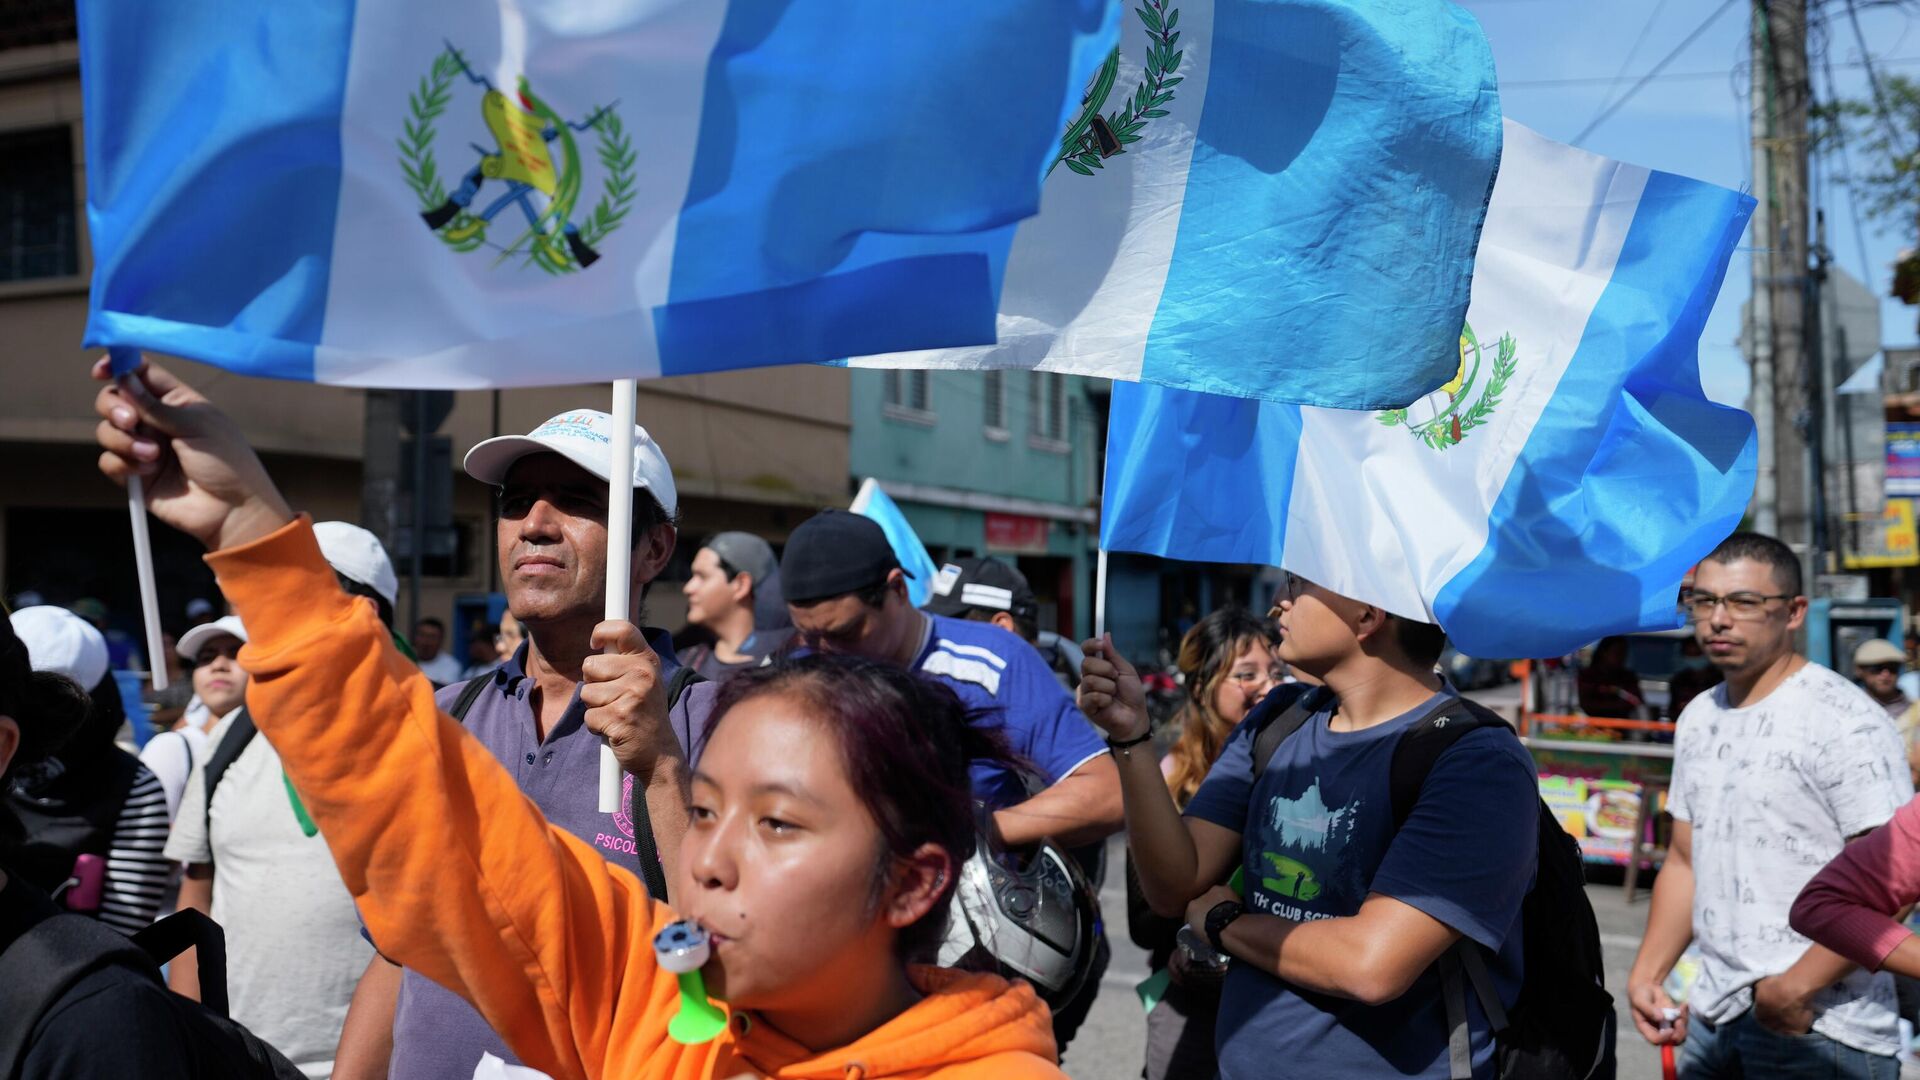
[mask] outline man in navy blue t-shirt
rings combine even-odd
[[[1390,759],[1399,736],[1454,692],[1432,672],[1445,640],[1440,630],[1291,577],[1279,607],[1283,660],[1333,691],[1339,704],[1313,716],[1279,747],[1256,780],[1251,726],[1237,728],[1183,816],[1176,810],[1147,739],[1149,724],[1139,677],[1108,641],[1088,643],[1079,704],[1106,732],[1121,775],[1132,853],[1148,903],[1163,916],[1180,916],[1232,958],[1214,1033],[1223,1078],[1449,1077],[1448,1024],[1435,962],[1464,936],[1481,949],[1505,1005],[1517,999],[1522,977],[1520,907],[1535,875],[1538,783],[1526,751],[1507,728],[1479,729],[1461,738],[1437,759],[1405,824],[1395,831],[1389,789]],[[1469,1040],[1475,1077],[1491,1077],[1493,1040],[1488,1020],[1468,993]],[[1237,866],[1243,871],[1245,896],[1223,885]],[[1273,693],[1298,696],[1306,688],[1294,684]]]
[[[780,576],[800,647],[858,655],[938,678],[954,689],[981,723],[1000,725],[1012,750],[1036,769],[1044,788],[1030,795],[1022,777],[994,764],[977,763],[973,772],[974,795],[992,810],[1003,844],[1016,848],[1050,838],[1064,846],[1087,844],[1117,832],[1122,823],[1118,775],[1098,731],[1084,717],[1037,652],[1018,637],[990,624],[927,614],[914,608],[908,597],[905,574],[878,524],[848,511],[827,510],[806,521],[793,532],[783,554]]]

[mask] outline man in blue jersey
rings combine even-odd
[[[856,514],[830,509],[801,524],[788,541],[780,568],[782,588],[801,647],[859,655],[940,679],[953,688],[981,722],[1001,726],[1011,748],[1037,771],[1038,790],[1030,794],[1024,778],[997,765],[976,764],[973,775],[974,795],[993,810],[993,820],[1004,846],[1017,847],[1050,838],[1063,846],[1083,845],[1119,831],[1123,822],[1118,773],[1099,732],[1083,716],[1037,652],[1020,638],[992,624],[929,614],[911,605],[904,572],[878,523]]]

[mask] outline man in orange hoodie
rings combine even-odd
[[[393,647],[371,607],[340,592],[304,517],[296,519],[232,423],[202,397],[162,370],[145,369],[97,398],[102,472],[119,481],[136,472],[146,478],[149,510],[210,548],[209,563],[253,636],[241,659],[254,678],[248,699],[321,831],[374,937],[393,958],[468,997],[527,1064],[557,1077],[939,1077],[945,1080],[1058,1077],[1045,1010],[1027,987],[990,976],[915,969],[878,997],[858,990],[904,968],[892,955],[899,933],[931,915],[949,897],[956,852],[924,845],[870,882],[871,869],[823,880],[822,860],[782,858],[787,850],[833,852],[819,840],[864,831],[868,864],[879,829],[871,815],[852,823],[838,810],[854,795],[836,755],[795,735],[798,721],[762,710],[717,726],[695,785],[703,808],[687,838],[675,891],[721,942],[707,970],[719,990],[766,1006],[734,1013],[724,1033],[709,1043],[684,1047],[665,1036],[680,992],[654,960],[651,939],[675,914],[577,838],[546,823],[489,753],[434,706],[432,686]],[[869,978],[815,986],[803,972],[779,987],[727,959],[822,949],[866,957]],[[590,717],[636,761],[635,747],[676,752],[668,725],[633,714]],[[839,779],[820,796],[781,786],[777,774],[822,763]],[[780,899],[804,909],[814,888],[852,899],[837,916],[781,918]],[[798,1028],[779,1019],[814,1014],[866,1019],[853,1029]],[[791,753],[757,753],[753,733],[780,732],[784,720]],[[868,898],[862,935],[825,934],[863,906]],[[949,786],[964,792],[965,754],[955,752]],[[413,843],[430,825],[450,841],[433,846]]]

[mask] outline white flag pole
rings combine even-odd
[[[1108,552],[1102,546],[1097,553],[1094,604],[1094,639],[1101,639],[1106,631],[1106,610],[1108,571]]]
[[[126,496],[135,555],[137,580],[142,610],[152,689],[156,691],[167,689],[169,685],[161,627],[155,574],[143,482],[137,474],[130,474],[126,487]],[[136,349],[115,347],[109,349],[110,369],[115,378],[122,381],[132,378],[143,360]]]
[[[637,386],[636,380],[626,379],[613,382],[607,534],[608,545],[605,619],[622,620],[630,619],[633,502],[634,436]],[[602,742],[599,775],[599,812],[614,813],[621,808],[622,769],[610,745]]]
[[[1097,640],[1104,638],[1106,631],[1106,616],[1108,573],[1108,552],[1104,545],[1103,525],[1105,510],[1105,480],[1104,457],[1101,461],[1101,472],[1096,485],[1100,518],[1096,523],[1097,554],[1094,599],[1094,618],[1093,637]],[[1111,453],[1111,430],[1107,452]]]
[[[129,475],[126,491],[149,662],[151,686],[154,691],[166,690],[169,685],[165,655],[165,645],[162,638],[156,581],[142,480],[137,474]]]

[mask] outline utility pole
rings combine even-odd
[[[1757,182],[1762,160],[1766,162],[1766,188],[1756,193],[1768,206],[1765,232],[1755,232],[1764,245],[1764,281],[1755,281],[1757,337],[1763,341],[1770,369],[1776,535],[1804,556],[1809,576],[1826,571],[1824,564],[1814,566],[1812,504],[1817,483],[1808,433],[1818,430],[1814,414],[1821,404],[1811,396],[1806,344],[1807,280],[1809,253],[1808,187],[1808,114],[1810,101],[1805,0],[1755,0],[1756,67],[1753,78],[1762,99],[1754,156]],[[1759,315],[1761,295],[1767,296],[1765,321]],[[1768,387],[1756,385],[1758,401]]]
[[[1758,437],[1757,474],[1753,512],[1754,528],[1765,535],[1779,535],[1777,474],[1774,420],[1774,378],[1770,281],[1774,275],[1771,157],[1768,151],[1772,126],[1768,73],[1769,67],[1765,0],[1754,0],[1751,23],[1750,131],[1756,207],[1751,219],[1751,273],[1750,326],[1746,328],[1752,372],[1750,400]]]

